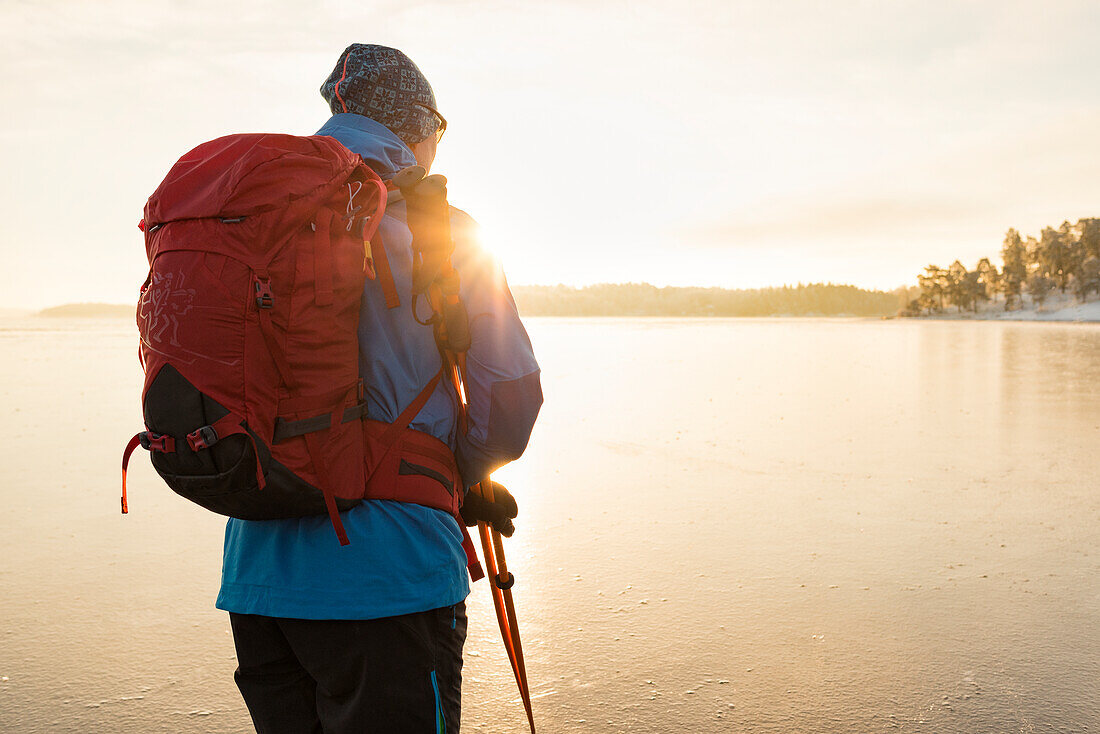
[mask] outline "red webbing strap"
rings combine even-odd
[[[389,262],[380,228],[371,244],[371,249],[378,280],[381,282],[386,305],[390,309],[398,307],[400,303]]]
[[[127,491],[127,471],[130,458],[133,452],[140,444],[140,433],[132,437],[125,448],[122,460],[122,482],[121,505],[121,514],[128,514]]]
[[[314,264],[315,302],[319,307],[333,304],[333,263],[331,234],[330,229],[334,215],[329,209],[321,209],[314,225],[315,233],[313,246]]]
[[[291,389],[292,383],[290,378],[291,370],[281,345],[279,344],[271,318],[271,308],[257,308],[258,315],[261,332],[268,350],[285,385]]]
[[[336,534],[340,545],[345,546],[351,544],[339,515],[339,511],[336,503],[334,491],[327,479],[327,465],[324,459],[323,448],[320,441],[318,432],[310,432],[303,435],[308,451],[318,477],[329,518]]]
[[[328,472],[317,431],[304,434],[308,451],[317,476],[331,522],[341,545],[348,545],[350,541],[339,517],[339,512],[335,500],[334,490],[328,486],[327,477]],[[290,366],[277,339],[271,319],[270,308],[257,308],[262,335],[279,373],[288,389],[293,389]],[[257,272],[257,277],[266,279],[266,272]],[[258,475],[263,474],[258,467]]]
[[[476,582],[485,577],[485,571],[477,556],[475,546],[468,530],[460,516],[455,516],[463,534],[462,547],[467,559],[467,568],[472,582]]]
[[[421,411],[433,393],[443,375],[442,369],[429,382],[416,397],[389,426],[380,439],[381,444],[386,447],[386,455],[390,451],[401,433],[407,428],[409,424]]]
[[[364,228],[363,236],[364,240],[369,241],[373,238],[378,231],[386,208],[388,197],[388,190],[385,183],[376,178],[372,178],[369,182],[374,184],[379,189],[378,196],[378,205],[374,214],[370,215],[367,219]]]
[[[317,431],[304,434],[308,452],[322,491],[329,517],[341,545],[348,545],[350,541],[340,519],[333,488],[327,485],[327,467]],[[257,308],[262,335],[279,373],[288,389],[292,389],[291,368],[277,339],[271,319],[270,309]],[[259,278],[267,273],[258,273]]]

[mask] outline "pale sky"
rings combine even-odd
[[[450,178],[451,200],[480,220],[488,243],[501,253],[512,284],[646,281],[659,285],[710,285],[738,288],[824,280],[885,289],[912,282],[923,265],[995,256],[1008,226],[1028,233],[1100,212],[1100,2],[736,2],[458,1],[438,2],[209,2],[0,0],[0,154],[6,174],[0,184],[0,307],[40,307],[74,301],[134,302],[147,268],[138,222],[145,200],[175,160],[199,142],[233,132],[313,133],[329,115],[317,90],[347,43],[364,42],[396,46],[410,55],[430,80],[450,124],[434,169]]]

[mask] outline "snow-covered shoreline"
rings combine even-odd
[[[1005,312],[1003,301],[987,304],[979,308],[977,312],[965,311],[961,313],[954,313],[951,306],[942,313],[917,318],[952,320],[990,320],[1013,321],[1070,322],[1100,322],[1100,301],[1093,301],[1082,303],[1070,295],[1052,294],[1041,307],[1026,301],[1022,308]]]

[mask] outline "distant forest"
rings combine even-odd
[[[511,289],[521,313],[526,316],[746,317],[787,316],[863,316],[867,317],[895,315],[907,296],[905,289],[893,292],[871,291],[848,285],[816,284],[741,290],[714,288],[657,287],[649,284],[603,284],[579,288],[564,285],[546,286],[515,286]],[[39,316],[62,317],[134,317],[135,306],[95,303],[82,303],[52,307],[39,312]]]
[[[136,306],[132,305],[97,303],[74,303],[47,308],[37,312],[37,316],[54,317],[110,318],[135,318]]]
[[[666,317],[689,316],[742,317],[787,316],[879,316],[894,315],[902,304],[904,293],[865,290],[849,285],[817,284],[738,290],[716,288],[658,287],[647,284],[602,284],[580,288],[565,286],[514,286],[512,290],[521,314],[536,316],[648,316]]]
[[[1008,229],[1001,248],[1002,269],[998,271],[988,258],[981,258],[972,271],[957,260],[946,268],[930,264],[918,278],[918,285],[907,294],[908,302],[900,315],[917,316],[942,312],[953,305],[959,313],[965,310],[977,312],[980,306],[1002,302],[1005,311],[1023,308],[1026,297],[1031,304],[1041,306],[1056,288],[1062,293],[1072,292],[1081,302],[1088,301],[1091,294],[1100,294],[1100,218],[1083,218],[1075,224],[1065,221],[1057,228],[1045,227],[1038,237],[1030,236],[1022,237],[1016,229]]]

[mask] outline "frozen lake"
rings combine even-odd
[[[517,535],[507,544],[540,732],[1100,732],[1100,327],[1090,325],[829,320],[531,320],[528,327],[544,370],[545,407],[526,458],[498,474],[521,502]],[[135,328],[129,321],[8,320],[0,323],[0,451],[4,507],[0,528],[0,732],[248,732],[251,724],[231,678],[235,663],[227,616],[215,608],[224,520],[176,497],[155,477],[142,451],[134,457],[128,517],[118,514],[118,466],[123,445],[141,425]],[[471,594],[464,692],[463,732],[524,732],[526,728],[483,581]]]

